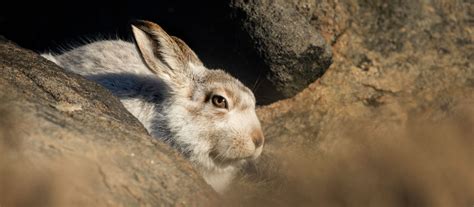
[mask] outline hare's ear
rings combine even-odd
[[[132,29],[137,48],[143,60],[150,70],[161,77],[169,80],[173,82],[185,80],[191,77],[195,74],[200,74],[204,68],[202,63],[193,51],[180,39],[169,35],[158,25],[147,21],[137,21],[132,24]]]

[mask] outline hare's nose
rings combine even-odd
[[[261,129],[256,129],[252,131],[251,136],[253,143],[254,141],[255,147],[256,148],[260,147],[263,143],[264,141],[264,137]]]

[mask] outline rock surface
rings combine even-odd
[[[233,9],[235,21],[238,21],[246,34],[250,37],[252,46],[258,53],[263,63],[264,70],[262,79],[259,87],[256,93],[260,103],[270,103],[280,99],[292,97],[318,78],[324,73],[331,63],[331,48],[317,30],[310,23],[310,21],[297,11],[293,2],[281,0],[248,1],[242,0],[236,0],[231,2],[231,8]]]
[[[321,79],[313,83],[306,89],[295,97],[259,109],[259,115],[262,119],[268,142],[267,149],[278,148],[293,144],[302,144],[308,142],[318,142],[333,137],[339,125],[347,120],[368,119],[385,125],[394,124],[402,124],[415,117],[424,117],[428,120],[434,120],[451,115],[458,105],[474,104],[474,68],[472,60],[474,56],[472,22],[472,11],[474,6],[467,1],[394,1],[382,2],[360,1],[303,1],[298,4],[299,11],[310,19],[314,19],[313,24],[333,46],[334,62]]]
[[[435,123],[453,117],[463,117],[463,109],[468,108],[472,109],[474,105],[474,74],[473,15],[474,5],[468,1],[351,1],[301,0],[295,7],[311,21],[314,28],[320,32],[333,47],[333,58],[334,62],[323,76],[295,97],[262,107],[257,111],[263,123],[266,142],[263,158],[254,167],[253,172],[267,176],[273,174],[264,172],[282,163],[281,157],[286,150],[322,152],[330,151],[340,145],[334,141],[341,138],[356,139],[357,134],[352,137],[344,135],[344,130],[351,127],[360,128],[368,126],[370,136],[381,138],[370,133],[387,129],[399,128],[401,133],[405,128],[415,128],[413,120],[424,123]],[[354,199],[352,191],[361,183],[353,183],[346,188],[339,186],[337,182],[327,184],[336,189],[336,193],[331,196],[342,194],[339,201]],[[433,205],[442,201],[440,195],[439,200],[421,196],[417,202],[428,202],[414,206],[442,206],[457,205],[455,201],[444,200],[447,204]],[[453,191],[457,187],[472,193],[474,189],[471,184],[474,178],[468,176],[458,184],[451,186]],[[457,162],[457,168],[451,168],[462,172],[462,168],[473,169],[472,162],[457,161],[471,157],[459,157],[448,162]],[[418,186],[407,195],[415,197],[425,192],[420,189],[430,188],[429,182],[424,186]],[[318,193],[312,193],[305,197],[299,194],[299,203],[306,204]],[[351,160],[362,166],[371,159],[378,159],[379,154],[370,154],[369,158],[364,160]],[[398,189],[408,182],[416,183],[415,179],[401,180],[391,188]],[[287,198],[285,193],[261,195],[259,197],[281,195],[282,202]],[[416,175],[417,166],[422,166],[427,163],[420,163],[407,170]],[[342,166],[338,166],[340,170],[334,170],[347,178],[355,175],[344,174]],[[450,132],[446,132],[446,140],[456,136]],[[320,187],[312,186],[312,190],[320,190],[329,186]],[[368,206],[368,200],[363,200],[360,206]],[[423,149],[428,143],[418,146],[417,150]],[[304,166],[310,166],[320,162],[315,161]],[[435,181],[448,184],[445,179]],[[464,202],[466,197],[457,199]],[[387,202],[380,206],[390,206]],[[443,167],[451,164],[444,162]],[[269,167],[269,163],[278,163]],[[369,171],[366,175],[377,172]],[[273,202],[262,202],[267,205]],[[402,161],[410,161],[409,157]],[[460,147],[459,151],[466,150]],[[416,154],[416,150],[410,153]]]
[[[217,195],[194,170],[189,163],[168,146],[158,141],[152,140],[143,127],[132,115],[128,113],[118,100],[103,88],[75,74],[67,73],[52,63],[32,52],[20,48],[2,39],[0,46],[0,109],[2,120],[0,135],[0,150],[2,155],[0,161],[0,203],[10,206],[28,206],[28,202],[37,206],[210,206],[216,201]]]

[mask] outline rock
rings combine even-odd
[[[470,102],[474,97],[474,67],[471,60],[474,55],[472,48],[472,35],[468,28],[469,10],[473,6],[468,3],[451,3],[434,1],[402,3],[394,1],[375,3],[367,3],[347,0],[338,2],[336,6],[347,13],[338,15],[338,19],[347,21],[324,25],[319,24],[326,31],[336,31],[327,36],[329,41],[333,37],[338,36],[333,44],[334,62],[321,79],[313,83],[296,97],[261,107],[258,111],[266,131],[268,148],[275,146],[282,147],[288,144],[304,143],[305,141],[316,142],[330,138],[338,124],[346,120],[364,118],[383,124],[403,124],[414,117],[424,117],[428,120],[439,119],[453,113],[457,106]],[[328,14],[315,8],[309,15]],[[320,4],[328,4],[328,0]]]
[[[324,75],[295,97],[262,107],[258,111],[266,137],[264,159],[257,163],[253,172],[269,175],[267,163],[282,163],[286,160],[278,160],[287,149],[294,148],[299,152],[307,150],[324,153],[340,145],[334,141],[343,137],[357,141],[356,136],[345,136],[343,130],[352,127],[361,127],[370,126],[369,135],[380,138],[384,136],[374,136],[376,131],[411,128],[415,128],[413,120],[424,123],[436,123],[449,118],[466,116],[461,109],[474,107],[474,67],[472,62],[474,55],[471,24],[473,5],[467,1],[383,1],[378,2],[345,0],[341,1],[322,1],[310,1],[308,10],[297,9],[306,17],[314,19],[312,26],[319,31],[326,31],[324,36],[333,46],[334,62]],[[341,199],[353,199],[356,193],[351,193],[360,183],[348,188],[338,188],[338,183],[329,183],[339,192],[345,192]],[[470,192],[474,189],[469,184],[474,178],[466,177],[465,182],[451,188],[463,188]],[[459,172],[464,172],[460,168],[464,167],[472,169],[472,163],[456,160],[449,161],[457,163]],[[423,195],[421,189],[430,189],[430,184],[419,187],[408,195]],[[441,201],[421,196],[419,202],[439,202]],[[349,178],[353,176],[339,170],[342,176]],[[404,188],[402,183],[391,186],[398,189]],[[291,191],[290,186],[284,186],[283,192]],[[256,197],[270,197],[275,194],[258,195]],[[412,173],[417,167],[412,166],[408,170]],[[472,160],[469,156],[457,159]],[[373,154],[370,158],[377,159],[378,154]],[[442,132],[447,134],[446,139],[450,138],[450,132]],[[413,179],[402,182],[417,182]],[[443,168],[451,164],[444,162]],[[378,206],[391,206],[386,203]],[[368,202],[360,206],[369,206]],[[335,11],[346,11],[341,14]],[[300,169],[291,168],[294,172]],[[267,183],[269,178],[263,178]],[[459,151],[465,150],[460,146]],[[288,198],[283,195],[282,200]],[[444,180],[439,182],[448,183]]]
[[[22,49],[3,39],[0,43],[0,109],[2,119],[0,125],[0,166],[0,195],[0,205],[15,206],[32,204],[38,206],[208,206],[216,202],[218,196],[193,169],[189,162],[168,146],[151,138],[143,127],[122,105],[111,93],[94,83],[74,74],[68,73],[35,53]]]
[[[310,21],[297,11],[295,7],[296,2],[290,2],[282,0],[249,1],[241,0],[235,0],[230,4],[234,14],[234,19],[239,22],[245,33],[251,39],[250,43],[256,52],[257,51],[265,68],[263,74],[260,86],[256,92],[256,94],[261,104],[270,103],[285,98],[292,97],[318,78],[322,76],[331,63],[331,48],[317,30],[310,23]],[[245,43],[244,34],[241,38]]]

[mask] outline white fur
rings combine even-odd
[[[248,159],[256,159],[262,151],[263,144],[257,147],[251,139],[255,131],[261,132],[260,123],[255,112],[255,99],[251,91],[234,78],[221,70],[209,70],[200,62],[192,51],[183,49],[188,47],[178,44],[179,40],[173,39],[158,26],[148,22],[144,25],[132,26],[137,46],[132,43],[119,40],[108,40],[94,42],[74,49],[59,55],[43,54],[43,56],[65,69],[84,76],[89,79],[97,82],[113,92],[121,101],[127,110],[137,118],[154,138],[161,139],[177,149],[187,157],[210,185],[218,192],[222,192],[227,188],[239,167]],[[211,94],[217,94],[225,97],[229,105],[228,109],[218,108],[204,98]],[[155,51],[159,51],[161,55],[157,56]]]

